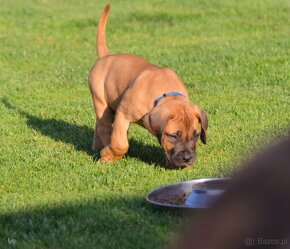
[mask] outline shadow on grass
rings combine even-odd
[[[174,213],[162,212],[156,212],[151,209],[146,208],[145,199],[125,197],[107,197],[102,199],[95,199],[83,201],[79,200],[78,203],[67,203],[60,206],[42,207],[0,215],[0,248],[160,248],[163,244],[168,242],[168,236],[172,231],[176,229],[176,225],[180,220],[178,215]]]
[[[140,160],[149,164],[153,164],[157,166],[165,167],[165,161],[164,156],[162,150],[159,146],[147,145],[143,145],[145,144],[141,143],[133,138],[132,137],[129,141],[130,147],[127,155],[130,157],[139,159]]]
[[[93,134],[93,129],[87,126],[82,126],[71,124],[67,122],[62,120],[50,119],[46,119],[35,116],[21,110],[14,106],[6,99],[2,99],[2,103],[4,104],[6,108],[11,109],[17,111],[21,115],[27,118],[27,125],[32,129],[38,132],[55,140],[56,141],[60,141],[65,143],[72,144],[76,150],[85,152],[95,160],[99,160],[99,153],[91,149]],[[134,139],[130,139],[129,143],[130,147],[127,156],[129,157],[136,158],[144,162],[149,164],[164,167],[164,163],[163,154],[160,147],[153,146],[149,145],[145,145]]]

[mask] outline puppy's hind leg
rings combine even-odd
[[[128,135],[127,135],[130,122],[126,117],[125,115],[120,112],[117,111],[116,116],[114,121],[114,125],[111,138],[111,143],[106,146],[102,149],[100,153],[101,155],[101,162],[111,162],[116,161],[122,158],[123,154],[124,156],[128,150],[129,146],[128,139]]]
[[[95,130],[94,131],[93,140],[92,149],[96,150],[100,150],[104,147],[103,145],[100,137],[97,130],[98,130],[98,121],[96,120]]]
[[[113,112],[110,107],[104,105],[104,106],[96,108],[97,120],[95,129],[94,133],[93,142],[92,148],[95,149],[101,150],[102,149],[106,146],[111,143],[112,125],[114,119],[114,115]]]

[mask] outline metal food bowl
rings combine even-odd
[[[226,190],[233,180],[230,178],[209,178],[207,179],[202,179],[192,180],[164,186],[153,191],[148,194],[146,198],[148,202],[154,206],[159,207],[173,208],[180,209],[192,209],[209,208]]]

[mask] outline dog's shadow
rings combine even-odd
[[[99,160],[99,151],[95,151],[91,148],[92,144],[93,133],[93,129],[87,126],[83,126],[72,124],[62,120],[58,120],[53,118],[47,119],[41,118],[28,113],[19,109],[14,106],[6,99],[2,99],[2,102],[6,108],[11,109],[18,112],[22,116],[26,117],[28,127],[35,131],[40,133],[53,139],[56,141],[60,141],[69,144],[73,145],[76,150],[85,152],[95,160]],[[164,163],[161,148],[156,146],[150,145],[146,145],[133,138],[132,137],[129,141],[130,146],[127,155],[129,157],[135,158],[151,165],[154,165],[164,167]]]

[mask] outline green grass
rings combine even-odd
[[[286,134],[289,128],[290,56],[290,34],[289,4],[288,0],[232,1],[199,0],[189,1],[111,1],[111,11],[107,28],[107,40],[112,53],[132,53],[140,55],[156,64],[173,68],[180,76],[187,87],[192,101],[203,107],[209,115],[208,146],[200,145],[197,152],[198,157],[193,169],[168,171],[162,167],[164,163],[161,150],[156,139],[145,130],[135,125],[130,128],[130,151],[124,159],[114,164],[104,165],[95,162],[99,155],[90,149],[95,119],[86,77],[96,59],[95,46],[95,33],[97,22],[106,1],[19,0],[15,1],[0,0],[0,72],[0,248],[161,248],[176,237],[176,229],[181,225],[182,217],[171,212],[158,212],[147,205],[144,199],[147,192],[162,185],[194,178],[229,176],[235,167],[252,156],[255,151],[268,145],[274,140]]]

